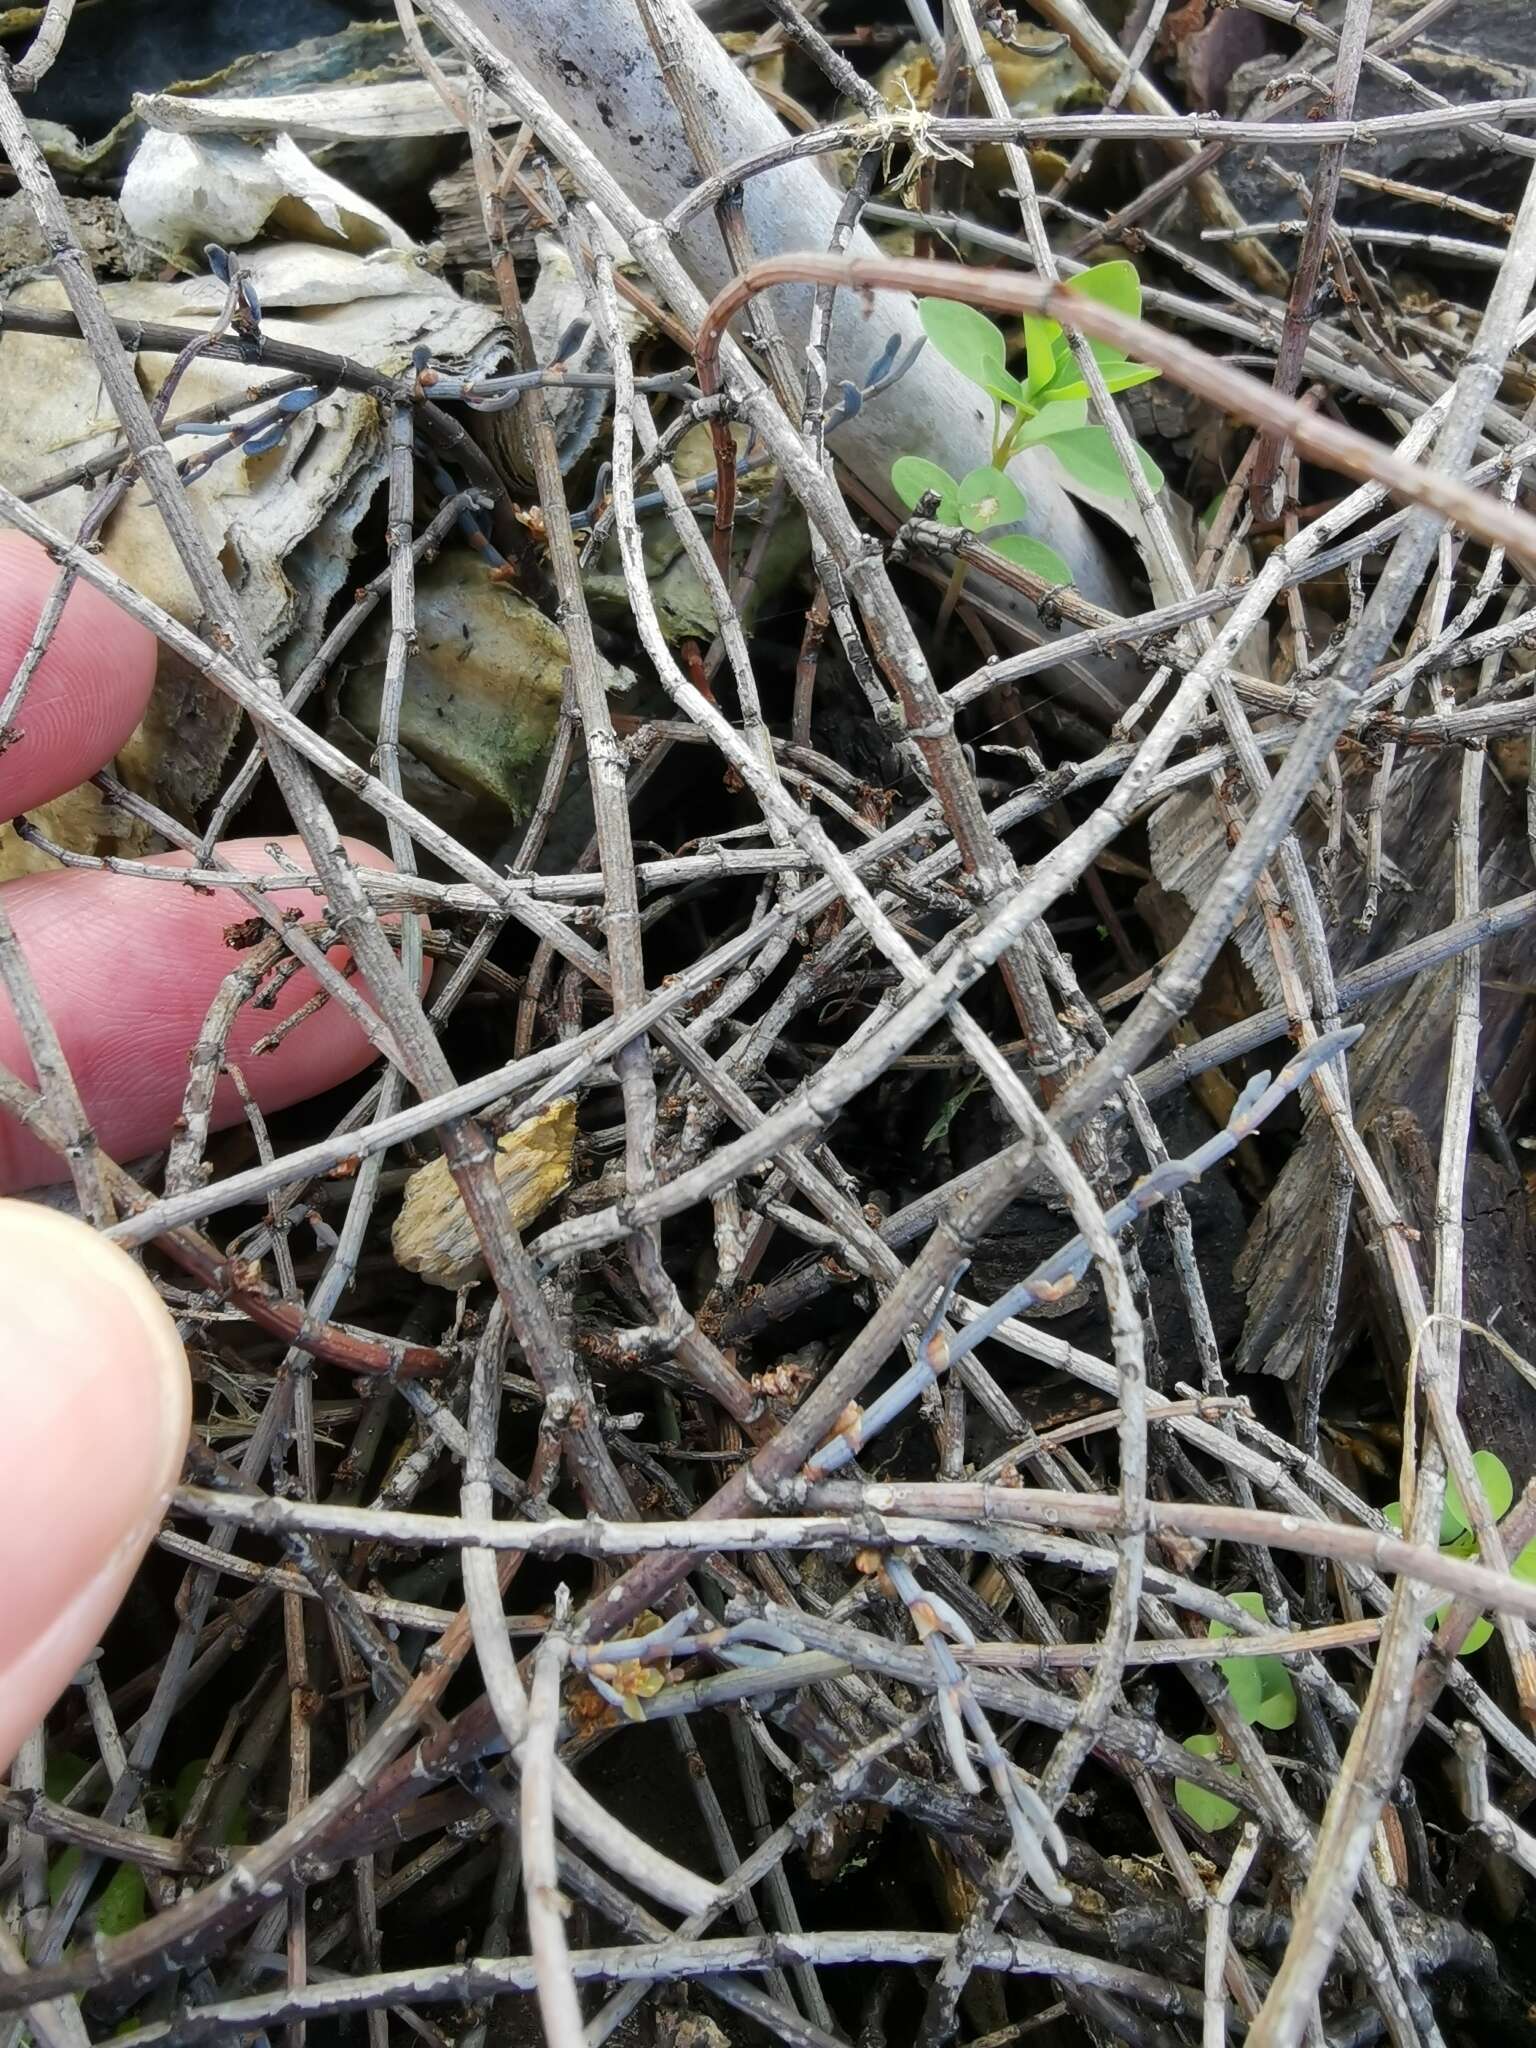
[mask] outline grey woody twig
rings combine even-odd
[[[451,1516],[394,1516],[369,1510],[212,1494],[184,1487],[174,1498],[177,1511],[212,1523],[278,1532],[290,1528],[327,1535],[461,1547],[469,1553],[511,1549],[542,1555],[594,1557],[828,1546],[939,1543],[953,1548],[1008,1546],[1010,1527],[1088,1529],[1113,1534],[1118,1528],[1118,1501],[1110,1495],[1034,1493],[1027,1489],[918,1483],[858,1485],[796,1481],[782,1489],[819,1512],[794,1516],[609,1524],[595,1518],[489,1528]],[[1210,1541],[1265,1542],[1296,1553],[1364,1565],[1468,1597],[1486,1608],[1536,1619],[1536,1587],[1476,1564],[1407,1542],[1389,1531],[1214,1504],[1163,1502],[1148,1505],[1149,1530]]]

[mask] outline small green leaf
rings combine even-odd
[[[1176,1778],[1174,1782],[1175,1797],[1179,1806],[1195,1824],[1209,1833],[1218,1833],[1232,1825],[1238,1817],[1239,1810],[1228,1801],[1188,1781]]]
[[[1027,502],[1022,491],[1003,471],[987,465],[970,471],[958,486],[958,511],[960,523],[974,533],[1023,518],[1027,511]]]
[[[1022,491],[1003,471],[985,466],[969,473],[959,486],[959,519],[971,531],[982,535],[993,527],[1010,524],[1027,516],[1027,502]],[[1027,535],[1003,535],[985,543],[1004,559],[1052,583],[1069,584],[1072,580],[1071,570],[1054,549]]]
[[[209,1758],[199,1757],[188,1761],[180,1770],[171,1790],[171,1810],[175,1823],[178,1828],[186,1816],[209,1765]]]
[[[83,1858],[83,1851],[76,1845],[71,1845],[50,1861],[48,1868],[48,1887],[51,1906],[57,1906]]]
[[[1027,362],[1026,390],[1031,395],[1041,391],[1053,381],[1058,368],[1053,346],[1061,334],[1061,329],[1055,321],[1026,314],[1024,321]]]
[[[168,1796],[168,1805],[175,1824],[179,1827],[190,1809],[210,1762],[208,1758],[196,1758],[183,1765]],[[240,1801],[234,1807],[219,1845],[229,1847],[245,1846],[248,1839],[248,1811],[245,1801]]]
[[[1290,1727],[1296,1716],[1295,1688],[1282,1659],[1273,1655],[1254,1658],[1222,1660],[1220,1667],[1244,1721],[1276,1729]],[[1261,1593],[1252,1590],[1232,1594],[1231,1599],[1257,1620],[1267,1622],[1268,1618]],[[1214,1620],[1208,1624],[1208,1635],[1213,1639],[1223,1639],[1236,1633],[1228,1624]],[[1252,1676],[1234,1685],[1231,1672],[1246,1665]]]
[[[1028,536],[1010,535],[988,542],[987,546],[1006,560],[1053,585],[1069,585],[1073,582],[1072,572],[1062,557],[1047,544]]]
[[[1257,1724],[1273,1730],[1284,1730],[1294,1723],[1297,1713],[1297,1698],[1294,1684],[1282,1660],[1276,1656],[1256,1659],[1263,1692],[1260,1708],[1253,1718]]]
[[[140,1925],[146,1917],[147,1893],[143,1872],[135,1865],[121,1864],[104,1890],[95,1909],[96,1927],[101,1935],[110,1938],[129,1932]]]
[[[1006,368],[994,366],[988,370],[986,379],[982,387],[989,395],[1003,403],[1020,408],[1029,403],[1025,386]]]
[[[1107,496],[1121,498],[1132,495],[1132,487],[1116,453],[1107,430],[1096,426],[1083,426],[1055,436],[1050,440],[1051,451],[1078,482]],[[1154,490],[1162,488],[1163,474],[1150,456],[1137,445],[1136,453],[1149,486]]]
[[[946,1100],[922,1141],[924,1150],[932,1149],[945,1138],[958,1111],[982,1083],[982,1077],[979,1072],[969,1077],[963,1086]]]
[[[1487,1644],[1494,1634],[1494,1623],[1485,1615],[1475,1620],[1468,1631],[1458,1654],[1463,1657],[1473,1654]],[[1428,1626],[1437,1631],[1442,1624],[1453,1603],[1447,1602],[1433,1612],[1429,1619]]]
[[[45,1796],[60,1803],[65,1800],[89,1767],[86,1759],[73,1752],[51,1752],[48,1758],[45,1775]]]
[[[1140,278],[1135,268],[1128,260],[1117,259],[1090,267],[1068,281],[1066,288],[1134,318],[1140,318],[1142,301]]]
[[[1010,435],[1014,450],[1046,441],[1060,433],[1074,431],[1087,423],[1087,407],[1084,400],[1052,401]]]
[[[1230,1597],[1232,1604],[1241,1608],[1259,1622],[1267,1623],[1268,1618],[1261,1593],[1253,1590],[1235,1592]],[[1218,1620],[1208,1622],[1208,1637],[1213,1640],[1220,1640],[1233,1636],[1236,1632],[1230,1625]]]
[[[1239,1809],[1230,1802],[1202,1787],[1181,1779],[1175,1779],[1174,1787],[1177,1804],[1195,1824],[1208,1832],[1217,1833],[1232,1825],[1239,1817]],[[1183,1745],[1192,1755],[1208,1758],[1219,1755],[1218,1738],[1209,1734],[1198,1734],[1186,1738]],[[1227,1763],[1221,1767],[1230,1775],[1237,1776],[1237,1765]]]
[[[892,484],[901,502],[910,510],[914,510],[927,492],[936,492],[939,498],[937,517],[940,524],[953,525],[958,523],[958,491],[954,478],[939,466],[920,457],[906,456],[896,459],[891,468]]]
[[[1244,1722],[1251,1725],[1258,1717],[1263,1704],[1263,1686],[1256,1659],[1238,1657],[1220,1660],[1218,1667],[1226,1683],[1234,1705]]]
[[[1118,349],[1108,344],[1092,341],[1089,348],[1099,367],[1107,388],[1112,394],[1156,379],[1161,374],[1155,368],[1135,362]],[[1040,396],[1045,403],[1087,396],[1087,386],[1069,350],[1058,353],[1057,376]]]
[[[1473,1459],[1494,1521],[1501,1522],[1516,1502],[1516,1485],[1509,1475],[1509,1467],[1494,1450],[1474,1450]]]
[[[958,300],[929,298],[919,301],[919,314],[926,336],[939,353],[972,382],[987,390],[999,371],[1006,375],[1006,341],[1000,329],[980,311]]]
[[[1461,1557],[1473,1557],[1476,1552],[1476,1544],[1460,1514],[1460,1499],[1458,1494],[1456,1509],[1450,1505],[1449,1494],[1442,1504],[1439,1543],[1441,1548]],[[1383,1509],[1383,1516],[1391,1529],[1400,1536],[1403,1532],[1402,1503],[1394,1500]]]
[[[1510,1566],[1511,1575],[1527,1583],[1536,1583],[1536,1540],[1524,1548]]]
[[[1495,1521],[1501,1519],[1512,1503],[1514,1490],[1510,1474],[1500,1458],[1491,1450],[1480,1450],[1474,1454],[1473,1459],[1491,1515]],[[1447,1477],[1445,1505],[1448,1512],[1455,1515],[1463,1529],[1471,1526],[1463,1499],[1454,1477]]]

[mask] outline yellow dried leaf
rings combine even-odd
[[[735,58],[745,59],[744,70],[757,86],[767,92],[783,94],[785,87],[785,57],[782,45],[757,55],[765,39],[759,30],[723,32],[716,38],[723,48]]]
[[[129,857],[138,856],[149,850],[154,838],[150,830],[127,812],[110,803],[89,782],[43,805],[33,806],[28,815],[47,838],[72,852]],[[22,841],[9,824],[0,825],[0,883],[30,873],[57,871],[60,864],[50,855]]]
[[[416,1172],[407,1183],[402,1208],[392,1231],[392,1247],[398,1264],[433,1284],[456,1290],[486,1276],[480,1244],[445,1160],[438,1158]],[[514,1229],[525,1228],[569,1183],[576,1130],[576,1104],[564,1097],[498,1139],[494,1171]]]

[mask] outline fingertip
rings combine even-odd
[[[112,759],[139,724],[148,703],[156,671],[157,643],[147,629],[93,587],[77,581],[16,715],[12,742],[0,752],[0,819],[11,818],[78,785]],[[0,700],[4,697],[25,654],[60,571],[44,550],[24,535],[0,531]]]
[[[57,1032],[95,1133],[110,1157],[128,1161],[162,1147],[182,1107],[189,1058],[221,983],[249,957],[230,947],[230,928],[248,922],[248,906],[231,891],[204,892],[130,875],[56,872],[26,876],[6,886],[5,905],[38,992]],[[264,1112],[269,1114],[340,1085],[378,1057],[364,1027],[340,1001],[327,1001],[284,1029],[317,995],[316,978],[301,968],[276,989],[269,1007],[241,1007],[225,1040],[226,1053]],[[63,1161],[17,1121],[0,1112],[0,1193],[41,1185],[64,1177]],[[238,870],[267,878],[275,869],[273,846],[295,867],[310,865],[297,838],[271,842],[256,838],[223,843],[218,854]],[[33,1073],[18,1019],[0,989],[0,1060],[27,1079]],[[217,1130],[241,1121],[246,1113],[235,1083],[225,1077],[216,1085],[211,1122]],[[301,886],[273,891],[267,903],[314,920],[324,899]],[[388,870],[389,857],[364,840],[348,839],[345,848],[358,866]],[[185,868],[187,855],[152,855],[150,866]],[[349,967],[346,947],[338,943],[328,957],[339,970]],[[356,980],[358,994],[372,1004],[366,982]]]
[[[0,1584],[0,1763],[8,1761],[100,1639],[151,1539],[180,1472],[191,1419],[191,1382],[176,1328],[147,1277],[126,1254],[74,1219],[39,1204],[0,1200]]]

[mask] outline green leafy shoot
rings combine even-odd
[[[1477,1543],[1464,1500],[1454,1478],[1448,1477],[1442,1509],[1439,1547],[1442,1555],[1469,1560],[1477,1554]],[[1508,1511],[1515,1495],[1512,1479],[1502,1460],[1492,1451],[1480,1450],[1472,1456],[1491,1518],[1498,1522]],[[1459,1653],[1463,1658],[1483,1648],[1495,1632],[1493,1623],[1485,1616],[1477,1619],[1467,1633]],[[1536,1541],[1531,1542],[1510,1564],[1511,1575],[1527,1583],[1536,1583]],[[1401,1502],[1393,1501],[1382,1511],[1390,1526],[1401,1534],[1403,1521]],[[1452,1603],[1447,1601],[1429,1616],[1429,1626],[1439,1628]]]
[[[1278,1731],[1291,1727],[1297,1715],[1296,1689],[1281,1657],[1268,1655],[1224,1658],[1217,1663],[1234,1706],[1245,1723]],[[1175,1794],[1178,1804],[1191,1820],[1211,1833],[1221,1832],[1239,1817],[1237,1807],[1187,1780],[1175,1779]],[[1194,1755],[1210,1758],[1220,1755],[1219,1738],[1212,1734],[1197,1734],[1186,1739],[1183,1746]],[[1261,1622],[1268,1619],[1260,1593],[1249,1591],[1232,1595],[1233,1602]],[[1207,1637],[1217,1641],[1237,1634],[1229,1624],[1213,1620],[1208,1624]],[[1223,1768],[1236,1776],[1238,1766],[1226,1763]]]
[[[939,466],[919,457],[903,457],[893,464],[891,475],[899,499],[913,511],[930,492],[938,498],[936,517],[940,524],[961,526],[979,536],[988,536],[992,529],[1014,525],[1027,517],[1027,502],[1022,491],[1002,470],[988,466],[976,469],[958,482]],[[1008,561],[1054,585],[1070,584],[1072,574],[1062,557],[1047,544],[1022,533],[1002,533],[986,539],[986,545]]]
[[[125,1863],[117,1867],[89,1910],[97,1932],[108,1936],[129,1932],[144,1920],[147,1910],[147,1895],[143,1873],[137,1866]],[[57,1904],[83,1862],[83,1850],[71,1844],[49,1863],[48,1874],[50,1904]]]
[[[128,1933],[143,1923],[148,1913],[148,1893],[142,1868],[124,1862],[96,1887],[87,1910],[88,1924],[96,1934],[108,1938]],[[186,1765],[170,1791],[155,1783],[145,1789],[145,1803],[157,1824],[180,1824],[189,1808],[194,1790],[208,1768],[208,1759],[202,1757]],[[84,1759],[65,1752],[49,1759],[45,1788],[49,1797],[64,1800],[88,1768]],[[83,1850],[72,1844],[50,1859],[47,1873],[50,1904],[57,1905],[83,1863]],[[241,1847],[247,1843],[249,1822],[245,1801],[238,1802],[216,1846]]]
[[[1008,343],[1001,329],[982,312],[957,300],[928,299],[918,302],[924,332],[937,352],[992,401],[994,425],[991,469],[1002,471],[1022,447],[1045,444],[1076,482],[1099,495],[1125,499],[1134,489],[1104,429],[1086,423],[1086,387],[1064,331],[1055,320],[1033,315],[1024,316],[1025,374],[1023,382],[1008,367]],[[1141,286],[1133,264],[1119,259],[1091,267],[1070,281],[1066,288],[1132,317],[1141,315]],[[1120,349],[1094,340],[1089,347],[1112,394],[1155,379],[1159,372],[1126,356]],[[903,457],[892,467],[893,484],[910,509],[918,458]],[[1164,477],[1152,458],[1137,446],[1136,455],[1149,487],[1159,490]],[[932,479],[923,488],[944,488]]]
[[[1474,1453],[1473,1461],[1490,1514],[1495,1521],[1502,1519],[1512,1505],[1514,1492],[1512,1479],[1507,1469],[1495,1453],[1485,1450]],[[1471,1534],[1471,1520],[1454,1476],[1446,1481],[1445,1514],[1450,1516],[1458,1526],[1450,1535],[1442,1533],[1442,1542],[1455,1542]]]
[[[147,1912],[147,1888],[143,1872],[139,1867],[127,1863],[119,1865],[95,1904],[94,1913],[96,1932],[105,1939],[129,1933],[144,1922]]]
[[[1247,1723],[1279,1730],[1292,1726],[1297,1712],[1295,1687],[1281,1657],[1271,1656],[1220,1659],[1219,1668],[1240,1714]],[[1233,1594],[1233,1602],[1261,1621],[1267,1620],[1262,1597],[1257,1591]],[[1207,1625],[1210,1639],[1222,1639],[1235,1634],[1230,1625],[1214,1620]]]
[[[947,1098],[923,1140],[923,1150],[929,1150],[943,1142],[959,1110],[982,1083],[982,1077],[979,1072],[969,1077],[957,1091]]]

